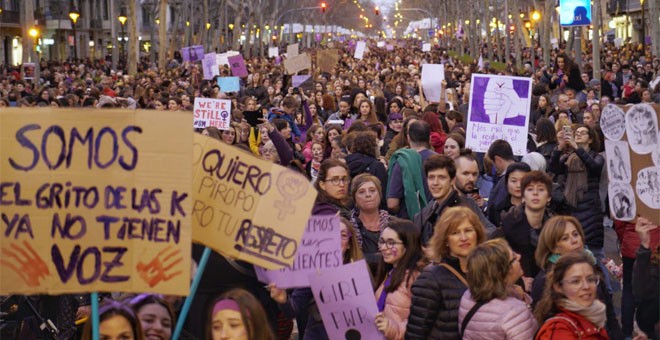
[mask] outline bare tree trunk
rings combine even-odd
[[[553,14],[554,8],[554,2],[549,0],[545,0],[545,6],[543,14],[542,12],[543,28],[541,41],[541,45],[543,52],[543,57],[544,63],[547,67],[550,63],[550,46],[551,48],[550,40],[552,36],[551,32],[553,31],[551,22],[551,18]]]
[[[167,0],[160,0],[159,9],[159,16],[160,22],[159,27],[158,50],[158,66],[161,71],[165,70],[167,59],[167,32],[168,18],[167,14],[168,4]]]
[[[138,46],[137,22],[137,18],[136,1],[128,1],[128,11],[127,15],[129,16],[128,23],[128,34],[129,38],[128,45],[128,50],[127,67],[129,75],[137,75],[138,53],[139,44]]]
[[[209,14],[208,16],[209,6],[209,0],[203,0],[202,5],[203,6],[202,11],[203,11],[202,16],[202,22],[200,23],[201,37],[201,44],[205,46],[208,42],[208,31],[206,28],[206,24],[209,20]]]
[[[660,56],[660,23],[658,19],[660,16],[660,0],[648,0],[648,7],[650,14],[647,20],[651,21],[650,22],[650,34],[652,42],[652,54],[656,56]]]
[[[29,35],[29,31],[32,26],[32,23],[34,23],[34,0],[25,0],[24,3],[24,9],[20,14],[23,18],[22,22],[27,23],[26,25],[23,25],[22,53],[22,63],[24,63],[32,61],[34,57],[34,39]],[[68,38],[66,41],[68,47]]]
[[[486,40],[488,48],[487,47],[488,53],[488,58],[489,60],[493,60],[494,45],[492,41],[491,42],[490,24],[489,26],[490,20],[490,2],[489,0],[485,0],[485,5],[484,12],[482,16],[482,24],[484,25],[486,32]]]
[[[592,75],[594,79],[600,79],[600,70],[601,66],[600,59],[600,31],[602,27],[600,15],[598,15],[600,11],[600,7],[599,0],[595,0],[593,3],[593,11],[595,15],[592,15],[593,25],[594,29],[593,30],[592,50],[593,68],[593,75]]]

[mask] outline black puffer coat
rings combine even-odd
[[[462,295],[467,290],[467,286],[460,281],[452,272],[440,265],[429,265],[419,276],[412,286],[412,301],[406,330],[405,339],[409,340],[413,339],[440,339],[445,340],[460,339],[458,327],[458,311]],[[441,261],[447,263],[463,275],[457,258],[451,257]]]
[[[592,150],[588,151],[579,147],[575,152],[584,163],[587,173],[587,188],[582,197],[574,208],[572,215],[578,219],[584,231],[585,237],[585,245],[595,249],[602,249],[604,245],[603,213],[600,200],[599,187],[602,169],[604,165],[604,159],[597,152]],[[556,174],[567,174],[567,168],[566,163],[568,156],[562,154],[561,150],[555,149],[552,154],[550,166],[550,171]]]
[[[540,269],[536,263],[534,256],[538,241],[532,239],[532,233],[536,233],[536,240],[537,240],[541,230],[536,230],[531,227],[527,219],[524,205],[520,205],[511,209],[503,218],[501,232],[513,251],[521,255],[520,263],[524,273],[524,276],[534,278],[538,273]],[[542,225],[551,217],[546,208],[546,213],[543,219]]]

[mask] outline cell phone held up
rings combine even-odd
[[[567,125],[565,126],[562,127],[562,128],[564,135],[564,140],[572,140],[573,138],[573,132],[571,127]]]

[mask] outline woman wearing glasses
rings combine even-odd
[[[397,339],[404,339],[411,301],[411,287],[420,272],[422,256],[420,237],[411,221],[396,218],[392,218],[378,240],[378,246],[383,258],[375,281],[381,283],[375,294],[379,312],[374,319],[378,329],[388,340]]]
[[[425,268],[412,286],[412,303],[406,331],[405,339],[460,339],[458,327],[458,311],[461,298],[468,285],[465,276],[467,269],[467,258],[471,251],[486,240],[486,234],[478,216],[471,209],[464,207],[452,207],[444,210],[435,227],[435,231],[431,239],[428,251],[431,253],[431,258],[436,264]]]
[[[563,189],[566,202],[574,208],[572,214],[577,218],[584,230],[584,243],[600,261],[604,258],[603,250],[604,242],[603,213],[601,208],[599,188],[604,159],[599,153],[601,149],[600,139],[595,130],[585,125],[579,125],[574,131],[574,136],[570,134],[564,135],[563,129],[558,131],[558,148],[553,151],[551,158],[549,171],[557,175],[565,175],[565,181]],[[563,154],[566,149],[570,149],[569,153]],[[604,279],[608,279],[607,272]]]
[[[535,259],[541,270],[535,278],[532,287],[531,295],[534,305],[538,304],[543,296],[543,291],[546,284],[548,274],[551,273],[555,265],[561,256],[573,252],[584,252],[590,259],[592,264],[596,264],[596,260],[591,252],[584,248],[584,233],[579,222],[575,217],[569,216],[556,216],[549,219],[544,225],[538,240],[538,245],[535,252]],[[597,294],[599,299],[606,304],[607,317],[606,328],[608,333],[611,338],[615,339],[624,338],[616,316],[611,296],[608,292],[604,282],[600,282],[597,288]],[[600,268],[596,266],[596,273],[600,274]]]
[[[334,215],[340,212],[342,216],[349,216],[347,207],[348,201],[348,191],[350,184],[350,180],[348,167],[341,161],[333,159],[327,159],[322,162],[318,172],[317,179],[314,186],[318,193],[312,212],[313,215]]]
[[[523,274],[519,254],[515,253],[504,239],[495,239],[479,245],[468,257],[468,264],[467,279],[469,286],[469,290],[465,292],[461,300],[459,311],[459,325],[462,335],[462,339],[517,339],[524,340],[531,339],[538,327],[537,323],[527,304],[523,299],[528,297],[515,282],[521,278]]]
[[[277,302],[281,311],[289,318],[296,317],[299,334],[299,339],[306,340],[322,340],[329,339],[312,292],[311,288],[298,288],[294,289],[289,293],[285,290],[278,288],[273,282],[267,286],[270,293],[271,298]],[[363,256],[356,239],[356,231],[347,219],[340,217],[341,249],[343,256],[343,263],[345,264],[361,260]]]
[[[592,264],[592,260],[585,252],[571,252],[560,257],[553,269],[552,273],[548,275],[544,296],[537,306],[534,313],[539,323],[544,322],[535,338],[539,340],[552,339],[560,340],[581,339],[609,339],[605,326],[606,322],[606,306],[597,297],[597,288],[600,278]]]

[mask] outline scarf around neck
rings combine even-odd
[[[584,307],[570,300],[566,299],[561,299],[559,302],[559,306],[564,309],[573,312],[582,316],[587,319],[599,328],[604,328],[606,321],[606,307],[604,303],[597,299],[588,307]]]
[[[587,173],[585,164],[579,157],[575,151],[568,158],[566,162],[567,168],[567,174],[564,194],[568,203],[573,207],[577,207],[577,202],[581,200],[587,189]]]

